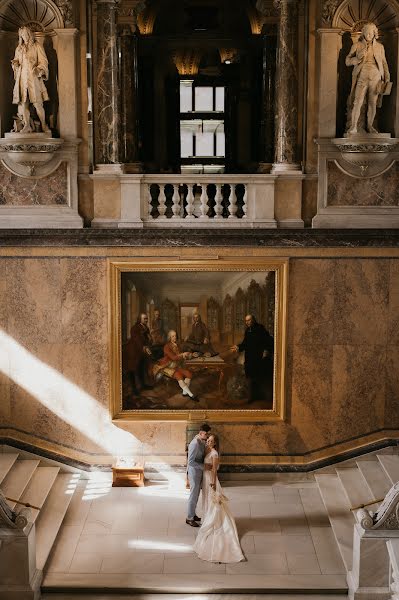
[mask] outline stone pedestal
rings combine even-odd
[[[84,222],[78,213],[78,193],[77,182],[78,160],[78,144],[80,140],[66,141],[62,139],[49,137],[45,134],[23,134],[11,133],[0,139],[0,186],[1,190],[0,203],[0,228],[81,228]]]
[[[391,538],[399,538],[399,531],[395,530],[380,530],[366,531],[357,523],[354,529],[353,560],[352,570],[348,574],[348,579],[349,595],[350,600],[389,600],[391,596],[389,584],[390,582],[390,560],[386,542]]]
[[[318,166],[319,170],[317,215],[313,218],[312,226],[319,228],[399,228],[399,207],[397,203],[397,190],[399,186],[399,140],[382,135],[372,136],[366,134],[362,136],[357,135],[346,138],[318,139]]]
[[[42,580],[42,572],[37,570],[36,563],[35,526],[30,523],[23,531],[12,529],[0,529],[0,600],[39,600],[41,596],[40,592],[40,588]]]

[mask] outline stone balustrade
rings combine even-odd
[[[120,227],[177,228],[182,224],[196,228],[220,227],[233,228],[276,228],[275,211],[275,176],[262,174],[250,175],[194,175],[160,174],[149,175],[139,174],[121,174],[112,176],[120,181],[121,217],[114,225]],[[100,227],[113,225],[108,221],[95,220],[92,225]],[[95,173],[96,184],[101,185],[101,179],[108,176],[103,173]]]

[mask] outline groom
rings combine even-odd
[[[190,443],[188,449],[188,459],[187,463],[188,467],[188,476],[190,487],[190,494],[188,504],[188,515],[186,521],[187,524],[193,527],[199,527],[200,518],[195,513],[195,511],[201,487],[204,467],[205,447],[206,441],[211,428],[207,423],[201,425],[199,432]]]

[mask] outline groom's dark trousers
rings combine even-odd
[[[190,494],[188,504],[188,512],[187,517],[190,521],[194,518],[202,481],[204,465],[205,448],[205,444],[195,437],[188,446],[188,477],[190,485]]]

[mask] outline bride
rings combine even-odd
[[[204,463],[212,466],[210,470],[204,469],[203,476],[202,493],[203,511],[202,524],[194,545],[194,550],[200,559],[212,562],[231,563],[239,562],[245,559],[242,553],[239,541],[235,522],[228,505],[228,499],[223,494],[217,475],[217,471],[219,467],[219,440],[217,435],[212,434],[208,437]]]

